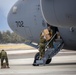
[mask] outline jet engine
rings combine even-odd
[[[41,0],[41,7],[44,18],[48,24],[49,23],[51,25],[59,27],[63,27],[72,26],[76,26],[76,0]]]

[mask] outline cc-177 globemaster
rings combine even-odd
[[[51,49],[49,47],[48,49],[46,44],[46,50],[44,58],[41,60],[39,60],[39,53],[36,54],[34,63],[37,64],[48,64],[50,63],[53,56],[55,55],[63,48],[65,49],[76,50],[76,0],[18,0],[13,6],[8,14],[8,23],[10,27],[12,30],[26,39],[30,40],[32,42],[39,43],[40,34],[43,29],[47,28],[47,24],[51,25],[53,29],[54,28],[57,28],[58,32],[59,31],[61,38],[56,40],[58,41],[54,44],[58,45],[56,47]],[[55,34],[49,42],[53,41],[56,35],[57,34]]]

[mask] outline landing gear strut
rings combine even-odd
[[[47,51],[46,49],[45,54],[43,58],[41,59],[39,59],[40,55],[39,56],[39,51],[35,56],[35,57],[34,61],[33,66],[45,65],[50,63],[52,61],[52,57],[56,55],[62,48],[64,45],[64,43],[62,39],[56,39],[56,42],[52,42],[54,43],[54,48],[47,48]]]
[[[39,52],[37,53],[36,53],[33,64],[33,66],[39,66],[39,64],[36,64],[36,61],[39,60],[40,54],[39,56]],[[48,58],[50,59],[47,59],[46,64],[49,64],[52,60],[52,58]]]

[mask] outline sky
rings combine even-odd
[[[15,2],[19,1],[17,0],[0,0],[0,31],[3,31],[1,32],[6,31],[8,31],[6,30],[12,31],[9,26],[7,22],[7,17],[8,13],[13,5],[15,4]]]

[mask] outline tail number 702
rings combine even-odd
[[[17,27],[24,27],[24,22],[22,21],[15,21]]]

